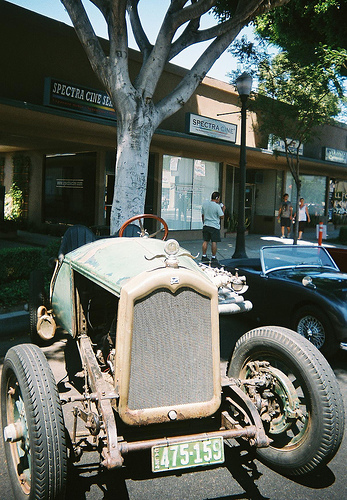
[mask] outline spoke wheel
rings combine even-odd
[[[297,328],[297,332],[302,335],[315,345],[319,349],[321,349],[325,342],[325,332],[324,328],[322,324],[316,317],[309,315],[302,317],[298,323]]]
[[[315,306],[306,306],[298,310],[294,317],[293,327],[297,332],[308,340],[326,356],[331,356],[338,350],[338,344],[329,321],[325,314],[320,312]]]
[[[243,384],[244,391],[250,396],[260,413],[266,433],[271,440],[269,447],[257,449],[258,457],[272,468],[284,474],[293,475],[305,474],[329,462],[337,452],[343,436],[344,426],[344,410],[340,390],[334,374],[323,355],[309,342],[295,332],[281,327],[265,327],[248,332],[240,338],[236,345],[228,370],[228,376],[242,380],[256,378],[261,374],[271,381],[271,385],[264,390],[260,386],[256,393],[248,384]]]
[[[5,451],[10,479],[16,500],[29,500],[60,499],[65,498],[65,488],[67,472],[67,462],[65,440],[65,431],[61,406],[56,384],[48,363],[44,355],[37,346],[30,344],[24,344],[10,348],[5,358],[1,382],[1,412],[5,443]]]

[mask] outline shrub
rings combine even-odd
[[[33,269],[37,268],[40,264],[42,252],[41,248],[21,247],[16,247],[14,248],[6,248],[0,249],[0,284],[22,279],[29,279],[30,273]]]
[[[29,284],[28,280],[16,280],[8,283],[0,284],[0,307],[3,307],[6,312],[6,309],[20,304],[24,304],[28,302],[29,292]]]
[[[39,269],[43,272],[47,289],[53,272],[53,268],[51,260],[57,257],[60,244],[59,240],[51,242],[48,246],[43,248],[27,247],[20,247],[0,249],[0,307],[6,309],[15,305],[27,303],[29,299],[29,279],[31,271],[35,269]]]

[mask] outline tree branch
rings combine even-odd
[[[138,12],[138,7],[139,0],[129,0],[127,9],[129,16],[134,36],[137,44],[144,57],[145,62],[148,58],[149,54],[151,51],[153,46],[149,41],[147,36],[143,29],[141,21]]]
[[[245,2],[240,0],[238,6],[236,15],[215,27],[211,28],[201,35],[207,37],[206,33],[217,35],[215,39],[206,49],[194,65],[190,71],[188,71],[180,83],[173,92],[157,104],[158,112],[162,120],[181,108],[195,90],[214,63],[217,59],[231,43],[242,29],[259,11],[259,9],[270,10],[274,4],[285,4],[290,0],[254,0],[250,2]],[[203,0],[202,2],[197,1],[191,8],[196,8],[199,3],[206,6],[208,2]]]
[[[136,79],[135,86],[147,101],[152,99],[156,87],[165,65],[168,60],[168,57],[175,31],[173,27],[173,18],[174,8],[177,8],[177,3],[172,1],[170,6],[167,11],[160,29],[155,43],[147,58],[144,62],[140,71]]]
[[[239,24],[220,37],[216,38],[206,49],[190,70],[185,75],[181,81],[173,91],[169,95],[165,97],[156,105],[161,121],[180,109],[190,97],[206,75],[209,70],[220,55],[227,48],[243,27],[243,25]]]
[[[192,3],[186,7],[182,8],[182,5],[177,5],[178,9],[176,11],[173,16],[173,20],[175,29],[176,30],[181,26],[187,22],[194,19],[201,18],[201,16],[209,11],[216,4],[216,0],[198,0]]]
[[[108,14],[110,10],[111,0],[90,0],[100,11],[103,15],[107,23]]]
[[[128,68],[128,48],[125,16],[127,0],[92,0],[95,6],[100,9],[105,18],[108,26],[110,50],[109,56],[106,56],[89,20],[81,0],[61,0],[67,11],[73,23],[76,32],[86,53],[92,67],[96,75],[100,80],[108,93],[117,112],[125,112],[126,107],[125,105],[128,94],[134,90],[130,80]]]
[[[262,0],[261,4],[257,10],[255,12],[255,17],[261,16],[262,15],[278,7],[280,7],[285,5],[291,0]],[[240,3],[245,3],[241,1],[243,0],[240,0]]]
[[[71,19],[78,37],[86,52],[87,56],[94,71],[107,89],[108,72],[107,71],[107,59],[87,15],[81,0],[61,0]]]
[[[235,24],[235,20],[232,19],[216,25],[207,29],[203,30],[197,30],[191,21],[179,38],[173,43],[170,51],[168,60],[171,60],[173,58],[186,48],[194,44],[206,41],[217,37],[222,35],[228,31],[230,27]],[[200,22],[197,19],[196,22]]]
[[[264,3],[264,0],[253,0],[253,2],[240,2],[236,14],[231,18],[207,29],[198,31],[196,26],[191,21],[181,35],[172,45],[169,55],[168,60],[172,59],[186,48],[194,44],[206,41],[222,35],[228,31],[230,27],[239,22],[241,22],[245,25],[258,14],[256,14],[260,9],[264,9],[264,6],[258,4]],[[273,4],[278,2],[282,4],[286,3],[290,0],[276,0]],[[199,23],[200,17],[194,21]]]

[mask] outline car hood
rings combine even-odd
[[[65,255],[64,262],[69,264],[72,268],[96,283],[102,285],[106,288],[119,294],[123,285],[131,278],[143,272],[165,267],[165,262],[164,241],[150,238],[129,238],[106,238],[84,245]],[[207,277],[190,256],[180,256],[181,253],[189,253],[180,247],[178,255],[179,266],[200,273]]]
[[[347,273],[343,273],[338,271],[324,269],[324,270],[313,268],[298,268],[294,269],[273,271],[268,274],[271,275],[285,278],[297,282],[301,282],[304,277],[308,276],[312,279],[312,283],[317,289],[326,293],[332,293],[339,295],[341,291],[343,292],[347,292]]]

